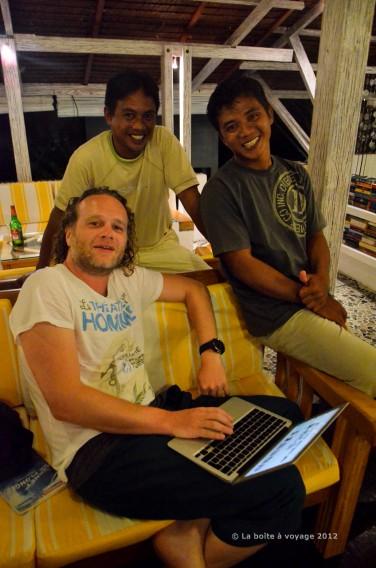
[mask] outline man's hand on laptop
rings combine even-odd
[[[199,407],[193,409],[171,412],[169,418],[171,421],[171,432],[173,436],[190,439],[200,438],[204,438],[216,440],[221,440],[233,433],[233,421],[231,416],[226,412],[220,408],[212,407]]]
[[[201,354],[201,366],[198,372],[197,379],[199,394],[205,395],[209,395],[217,397],[223,397],[229,394],[228,384],[226,374],[222,362],[221,357],[218,353],[208,350]]]

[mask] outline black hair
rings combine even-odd
[[[211,96],[210,96],[207,108],[207,115],[209,120],[216,130],[219,130],[218,123],[218,117],[223,107],[230,107],[238,97],[243,96],[253,97],[269,112],[270,106],[266,98],[265,92],[259,82],[245,74],[242,75],[236,74],[218,84]]]
[[[146,96],[152,98],[155,104],[157,113],[159,108],[160,103],[158,86],[152,77],[148,73],[131,69],[126,69],[125,71],[109,79],[106,89],[105,100],[105,105],[110,113],[110,114],[114,114],[117,102],[122,99],[139,90],[142,90]]]
[[[100,187],[96,188],[90,188],[83,192],[80,196],[71,198],[68,203],[59,231],[56,236],[54,244],[54,259],[55,263],[63,263],[67,256],[69,248],[66,241],[66,229],[75,225],[78,218],[78,205],[87,198],[94,195],[108,195],[118,200],[123,206],[127,213],[128,218],[127,233],[127,244],[120,266],[123,267],[128,275],[132,274],[134,270],[135,246],[135,228],[134,215],[128,206],[126,199],[119,194],[116,190],[112,190],[107,187]]]

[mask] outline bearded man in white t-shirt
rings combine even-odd
[[[124,198],[114,191],[101,188],[86,191],[83,195],[72,199],[68,205],[56,246],[56,265],[35,272],[25,283],[11,314],[11,327],[18,346],[22,380],[35,408],[52,455],[52,462],[61,477],[86,501],[112,514],[143,519],[179,519],[154,537],[156,551],[167,565],[179,568],[214,566],[231,567],[264,546],[256,535],[295,531],[298,527],[304,499],[304,487],[298,471],[294,466],[232,486],[212,476],[169,448],[166,443],[170,437],[223,439],[233,431],[231,416],[218,407],[228,393],[227,381],[220,354],[210,348],[216,338],[216,325],[207,291],[200,283],[181,276],[169,275],[134,266],[133,233],[134,220]],[[184,302],[201,346],[201,365],[196,379],[202,396],[195,399],[173,386],[162,396],[155,396],[144,365],[144,335],[142,325],[142,313],[146,307],[156,300]],[[280,397],[249,397],[256,402],[297,422],[300,417],[295,405]],[[248,534],[247,542],[238,542],[233,534]]]

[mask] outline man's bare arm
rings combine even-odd
[[[199,344],[206,343],[217,336],[216,324],[212,308],[210,297],[206,288],[199,282],[182,276],[172,275],[164,275],[164,286],[159,300],[174,302],[184,302],[186,305],[191,325],[195,329]],[[197,380],[200,393],[215,396],[223,396],[229,393],[228,386],[225,372],[220,355],[210,350],[206,350],[201,356],[201,366],[198,373]]]
[[[287,277],[283,274],[264,262],[254,257],[250,248],[225,253],[219,256],[231,273],[239,280],[248,286],[263,294],[274,298],[286,300],[295,303],[301,303],[299,293],[301,285]]]
[[[56,207],[54,207],[51,212],[47,226],[44,232],[41,247],[39,259],[36,269],[44,268],[49,265],[51,260],[53,247],[54,239],[60,227],[64,212]]]
[[[162,434],[188,438],[203,437],[223,440],[225,434],[232,433],[231,418],[219,408],[199,408],[175,412],[171,412],[156,408],[134,404],[118,398],[86,385],[80,381],[77,347],[73,330],[59,328],[48,323],[38,323],[32,329],[21,334],[20,341],[28,364],[54,417],[60,420],[105,432],[131,434]]]
[[[181,202],[186,210],[201,233],[206,237],[206,231],[204,227],[199,209],[200,194],[198,190],[197,186],[193,186],[179,193],[178,197]]]

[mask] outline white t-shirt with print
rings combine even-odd
[[[68,270],[62,263],[36,272],[27,279],[11,312],[10,325],[18,346],[21,378],[35,407],[44,434],[51,450],[52,464],[58,471],[61,478],[67,480],[64,471],[80,447],[100,432],[55,419],[28,366],[18,339],[20,334],[30,329],[39,322],[47,322],[58,327],[74,330],[80,367],[80,378],[83,383],[107,393],[134,403],[146,405],[153,400],[154,394],[144,366],[144,335],[142,325],[142,311],[160,296],[164,280],[160,273],[137,267],[131,276],[126,276],[121,269],[114,270],[109,279],[107,297],[99,294]]]

